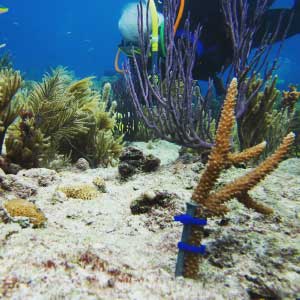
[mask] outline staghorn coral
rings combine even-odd
[[[91,185],[80,185],[76,186],[72,186],[62,187],[58,189],[63,192],[66,196],[68,198],[81,199],[86,200],[90,200],[97,197],[99,194],[95,187]]]
[[[2,152],[2,148],[4,140],[8,127],[14,122],[23,106],[22,96],[21,98],[17,93],[21,87],[22,83],[20,72],[5,68],[5,69],[0,70],[0,155]]]
[[[212,150],[205,170],[198,184],[193,193],[192,198],[199,206],[196,212],[196,216],[204,218],[216,216],[222,216],[228,212],[227,208],[224,204],[231,199],[235,198],[247,207],[264,214],[272,214],[272,209],[261,204],[252,199],[248,192],[254,187],[278,166],[279,162],[283,159],[294,140],[294,134],[291,133],[286,136],[274,154],[269,157],[256,168],[245,175],[224,186],[220,190],[213,192],[213,189],[222,170],[235,162],[248,161],[261,153],[265,146],[265,142],[244,151],[238,154],[230,154],[231,145],[230,140],[235,119],[234,115],[237,93],[237,80],[233,79],[229,87],[224,104],[217,131],[215,145]],[[199,258],[198,254],[187,253],[184,264],[185,268],[184,273],[184,277],[196,278],[198,272]],[[189,244],[196,246],[200,245],[204,233],[202,227],[192,226],[192,229]]]
[[[46,221],[47,220],[45,216],[38,207],[34,204],[26,200],[22,199],[15,199],[8,201],[4,202],[3,207],[3,215],[4,219],[9,220],[20,222],[21,225],[25,227],[29,225],[27,221],[24,219],[28,219],[30,224],[31,224],[35,227],[40,227],[44,225]]]

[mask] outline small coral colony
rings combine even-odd
[[[151,27],[143,34],[143,3],[138,4],[139,52],[132,45],[122,70],[117,68],[120,74],[98,80],[93,77],[79,79],[65,67],[56,67],[38,83],[22,78],[21,72],[14,70],[9,55],[2,55],[0,65],[0,166],[4,173],[16,173],[22,169],[47,168],[59,171],[77,162],[95,168],[119,165],[120,177],[127,180],[139,168],[157,169],[158,163],[154,157],[144,157],[139,160],[140,166],[135,163],[134,158],[124,159],[129,152],[135,157],[134,149],[128,150],[127,145],[133,141],[147,141],[161,139],[178,144],[187,152],[202,159],[206,166],[192,195],[187,212],[174,218],[184,224],[182,240],[178,245],[179,252],[175,274],[196,279],[200,258],[205,249],[201,244],[204,233],[203,227],[209,218],[224,216],[228,211],[226,202],[235,198],[246,207],[265,215],[272,214],[272,208],[255,201],[248,192],[275,169],[285,157],[298,157],[300,153],[300,106],[298,101],[300,94],[295,85],[290,85],[288,90],[281,91],[276,88],[278,79],[275,73],[277,57],[270,62],[269,50],[274,46],[274,36],[266,36],[262,47],[253,49],[254,55],[249,55],[255,34],[247,34],[258,32],[263,19],[263,14],[233,14],[234,6],[239,10],[244,10],[246,1],[224,1],[223,12],[226,23],[233,37],[232,60],[227,72],[207,82],[207,90],[204,95],[193,75],[197,48],[196,36],[201,36],[201,28],[196,28],[191,39],[188,34],[178,36],[174,26],[178,16],[178,1],[166,1],[162,12],[165,18],[164,31],[164,56],[158,58],[159,62],[155,65],[156,54],[152,52]],[[36,228],[45,225],[46,218],[31,202],[24,199],[12,199],[3,202],[3,209],[13,217],[26,216]],[[220,188],[215,188],[220,173],[232,166],[249,166],[253,167],[247,174]],[[60,190],[69,197],[83,197],[92,198],[97,189],[78,186],[76,191],[68,186]],[[247,22],[247,26],[234,26],[244,22],[244,18],[253,18],[256,22]],[[258,0],[261,9],[266,11],[269,6]],[[184,27],[187,32],[192,30],[187,18]],[[100,177],[95,186],[105,187]],[[5,199],[5,187],[1,185],[2,195]],[[1,14],[8,10],[1,7]],[[150,9],[153,3],[149,1]],[[3,221],[9,220],[3,216]]]

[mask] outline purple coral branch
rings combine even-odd
[[[143,8],[141,2],[138,6],[138,17],[139,45],[141,52],[138,59],[133,50],[132,53],[132,67],[128,61],[125,65],[125,78],[136,110],[147,126],[152,129],[162,138],[168,141],[175,142],[188,147],[197,148],[211,148],[212,144],[205,140],[209,135],[209,126],[200,126],[201,137],[195,127],[196,121],[202,118],[195,113],[203,112],[204,109],[208,109],[208,105],[200,109],[195,109],[195,105],[201,105],[201,101],[195,101],[194,97],[195,83],[192,76],[192,72],[194,65],[197,41],[196,37],[192,43],[187,39],[180,39],[175,42],[175,38],[173,30],[173,25],[175,21],[178,4],[178,0],[171,0],[164,6],[165,26],[165,40],[167,56],[164,60],[160,59],[159,64],[159,78],[154,74],[150,74],[148,70],[150,49],[150,36],[147,19],[149,18],[147,8],[146,25],[143,22]],[[198,27],[194,35],[199,38],[200,30]],[[185,26],[188,33],[189,31],[189,22],[187,20]],[[146,26],[146,34],[144,34],[144,26]],[[210,114],[206,112],[207,117]]]

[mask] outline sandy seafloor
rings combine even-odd
[[[203,242],[207,247],[207,255],[201,260],[199,280],[188,280],[174,277],[177,250],[176,246],[181,236],[182,226],[172,221],[173,215],[184,211],[185,203],[189,198],[203,168],[200,162],[185,164],[175,161],[178,155],[178,146],[158,141],[150,151],[161,158],[162,166],[154,173],[142,173],[134,176],[126,182],[120,181],[117,168],[103,168],[80,171],[76,169],[57,173],[46,169],[33,169],[1,177],[11,182],[12,190],[1,197],[0,206],[5,197],[9,199],[19,195],[31,200],[44,212],[48,220],[45,228],[22,228],[16,223],[0,223],[0,299],[190,299],[296,299],[300,294],[300,159],[290,159],[283,162],[278,169],[269,176],[251,192],[254,198],[274,208],[275,215],[267,217],[246,209],[233,199],[228,205],[232,210],[220,224],[220,219],[209,220],[207,228],[208,236]],[[175,193],[175,205],[168,209],[158,208],[147,214],[131,215],[130,203],[143,193],[155,190]],[[96,176],[101,176],[107,184],[107,193],[101,193],[92,200],[69,199],[57,191],[58,187],[83,183],[90,184]],[[248,171],[232,168],[220,178],[219,186]],[[147,149],[144,144],[139,144],[143,148]]]

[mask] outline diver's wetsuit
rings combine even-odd
[[[184,13],[179,28],[183,28],[186,18],[190,16],[190,28],[192,31],[200,24],[202,28],[200,39],[204,49],[204,53],[196,59],[195,65],[193,73],[195,79],[206,80],[213,77],[225,67],[227,67],[232,61],[233,49],[230,34],[226,24],[224,15],[222,11],[222,0],[186,0]],[[282,13],[282,17],[279,33],[277,36],[277,41],[281,39],[290,21],[291,14],[292,10],[288,9],[269,9],[263,18],[263,22],[254,38],[253,47],[259,47],[267,31],[271,32],[277,28]],[[296,0],[295,5],[293,10],[295,14],[288,31],[286,37],[290,37],[300,32],[300,0]],[[254,13],[258,0],[249,0],[249,16]],[[268,0],[268,8],[276,1],[274,0]]]

